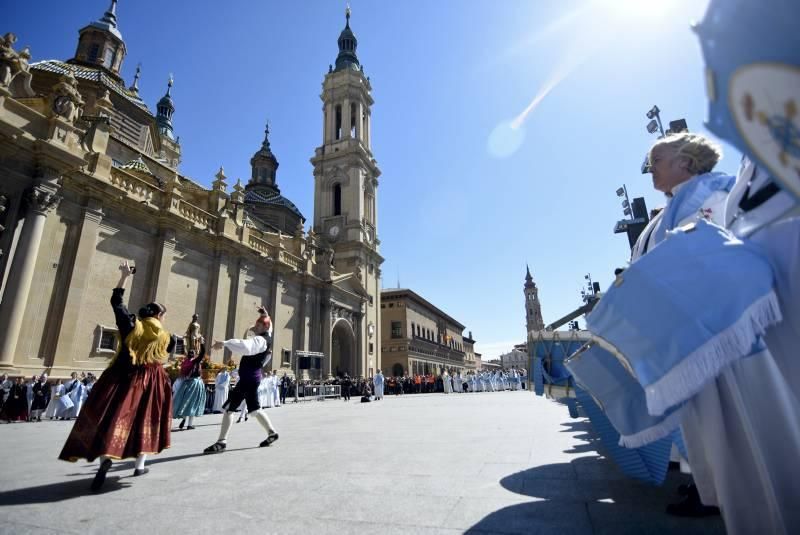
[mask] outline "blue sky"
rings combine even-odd
[[[638,173],[645,152],[654,139],[645,129],[647,109],[658,103],[665,121],[685,117],[692,131],[701,131],[706,112],[701,53],[688,23],[701,19],[707,0],[573,0],[389,2],[353,0],[351,25],[358,39],[358,55],[373,86],[373,150],[382,172],[378,194],[379,235],[383,257],[383,287],[409,287],[466,325],[486,359],[495,357],[526,337],[522,287],[527,261],[538,287],[546,323],[578,307],[585,273],[607,287],[614,268],[624,264],[629,254],[626,237],[611,232],[622,211],[614,190],[625,182],[632,197],[645,196],[649,209],[664,203],[652,188],[649,176]],[[183,1],[121,0],[117,10],[119,25],[128,49],[122,72],[129,85],[138,62],[142,64],[140,93],[152,109],[165,91],[169,73],[174,73],[175,129],[183,147],[182,173],[207,186],[221,164],[230,179],[249,177],[249,160],[262,141],[265,120],[270,119],[272,148],[280,162],[277,179],[282,191],[309,218],[313,217],[313,175],[309,161],[322,136],[321,82],[337,53],[336,39],[344,24],[344,1]],[[78,28],[101,17],[109,1],[60,2],[30,0],[6,11],[4,30],[16,32],[19,45],[30,45],[34,60],[70,58],[74,54]],[[515,118],[553,81],[558,82],[514,132],[522,140],[517,150],[501,158],[488,145],[493,130]],[[735,172],[740,155],[723,144],[726,155],[717,170]]]

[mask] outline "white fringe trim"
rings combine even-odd
[[[749,355],[758,336],[763,335],[766,329],[782,320],[779,302],[773,290],[750,305],[736,322],[684,358],[660,379],[645,388],[648,411],[651,415],[658,416],[662,415],[670,408],[684,402],[696,394],[709,382],[715,379],[724,368],[739,359]]]
[[[652,427],[643,430],[631,435],[620,435],[619,445],[628,448],[639,448],[667,437],[680,426],[682,413],[682,409],[678,409],[666,417],[663,421]]]

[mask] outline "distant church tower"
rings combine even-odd
[[[378,179],[380,172],[371,149],[371,107],[374,101],[371,95],[371,85],[357,56],[357,39],[350,27],[350,7],[346,11],[346,25],[338,37],[338,55],[334,65],[330,65],[322,84],[323,140],[311,159],[315,181],[313,231],[322,236],[334,252],[333,262],[336,273],[352,274],[365,301],[359,327],[365,332],[356,334],[369,341],[366,368],[380,368],[380,323],[379,319],[380,297],[380,269],[383,259],[379,253],[377,206]]]
[[[526,326],[528,332],[543,330],[544,326],[538,294],[538,290],[533,280],[528,266],[526,266],[527,270],[524,287],[526,314]]]

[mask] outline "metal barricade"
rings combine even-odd
[[[299,396],[298,399],[302,401],[306,401],[314,399],[322,401],[327,398],[337,398],[341,397],[341,385],[301,385],[298,392]]]

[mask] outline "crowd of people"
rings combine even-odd
[[[27,381],[23,377],[11,378],[5,373],[0,380],[0,420],[8,423],[17,422],[39,422],[43,420],[69,420],[77,417],[96,379],[92,372],[72,372],[70,379],[66,381],[61,380],[49,381],[46,372]]]

